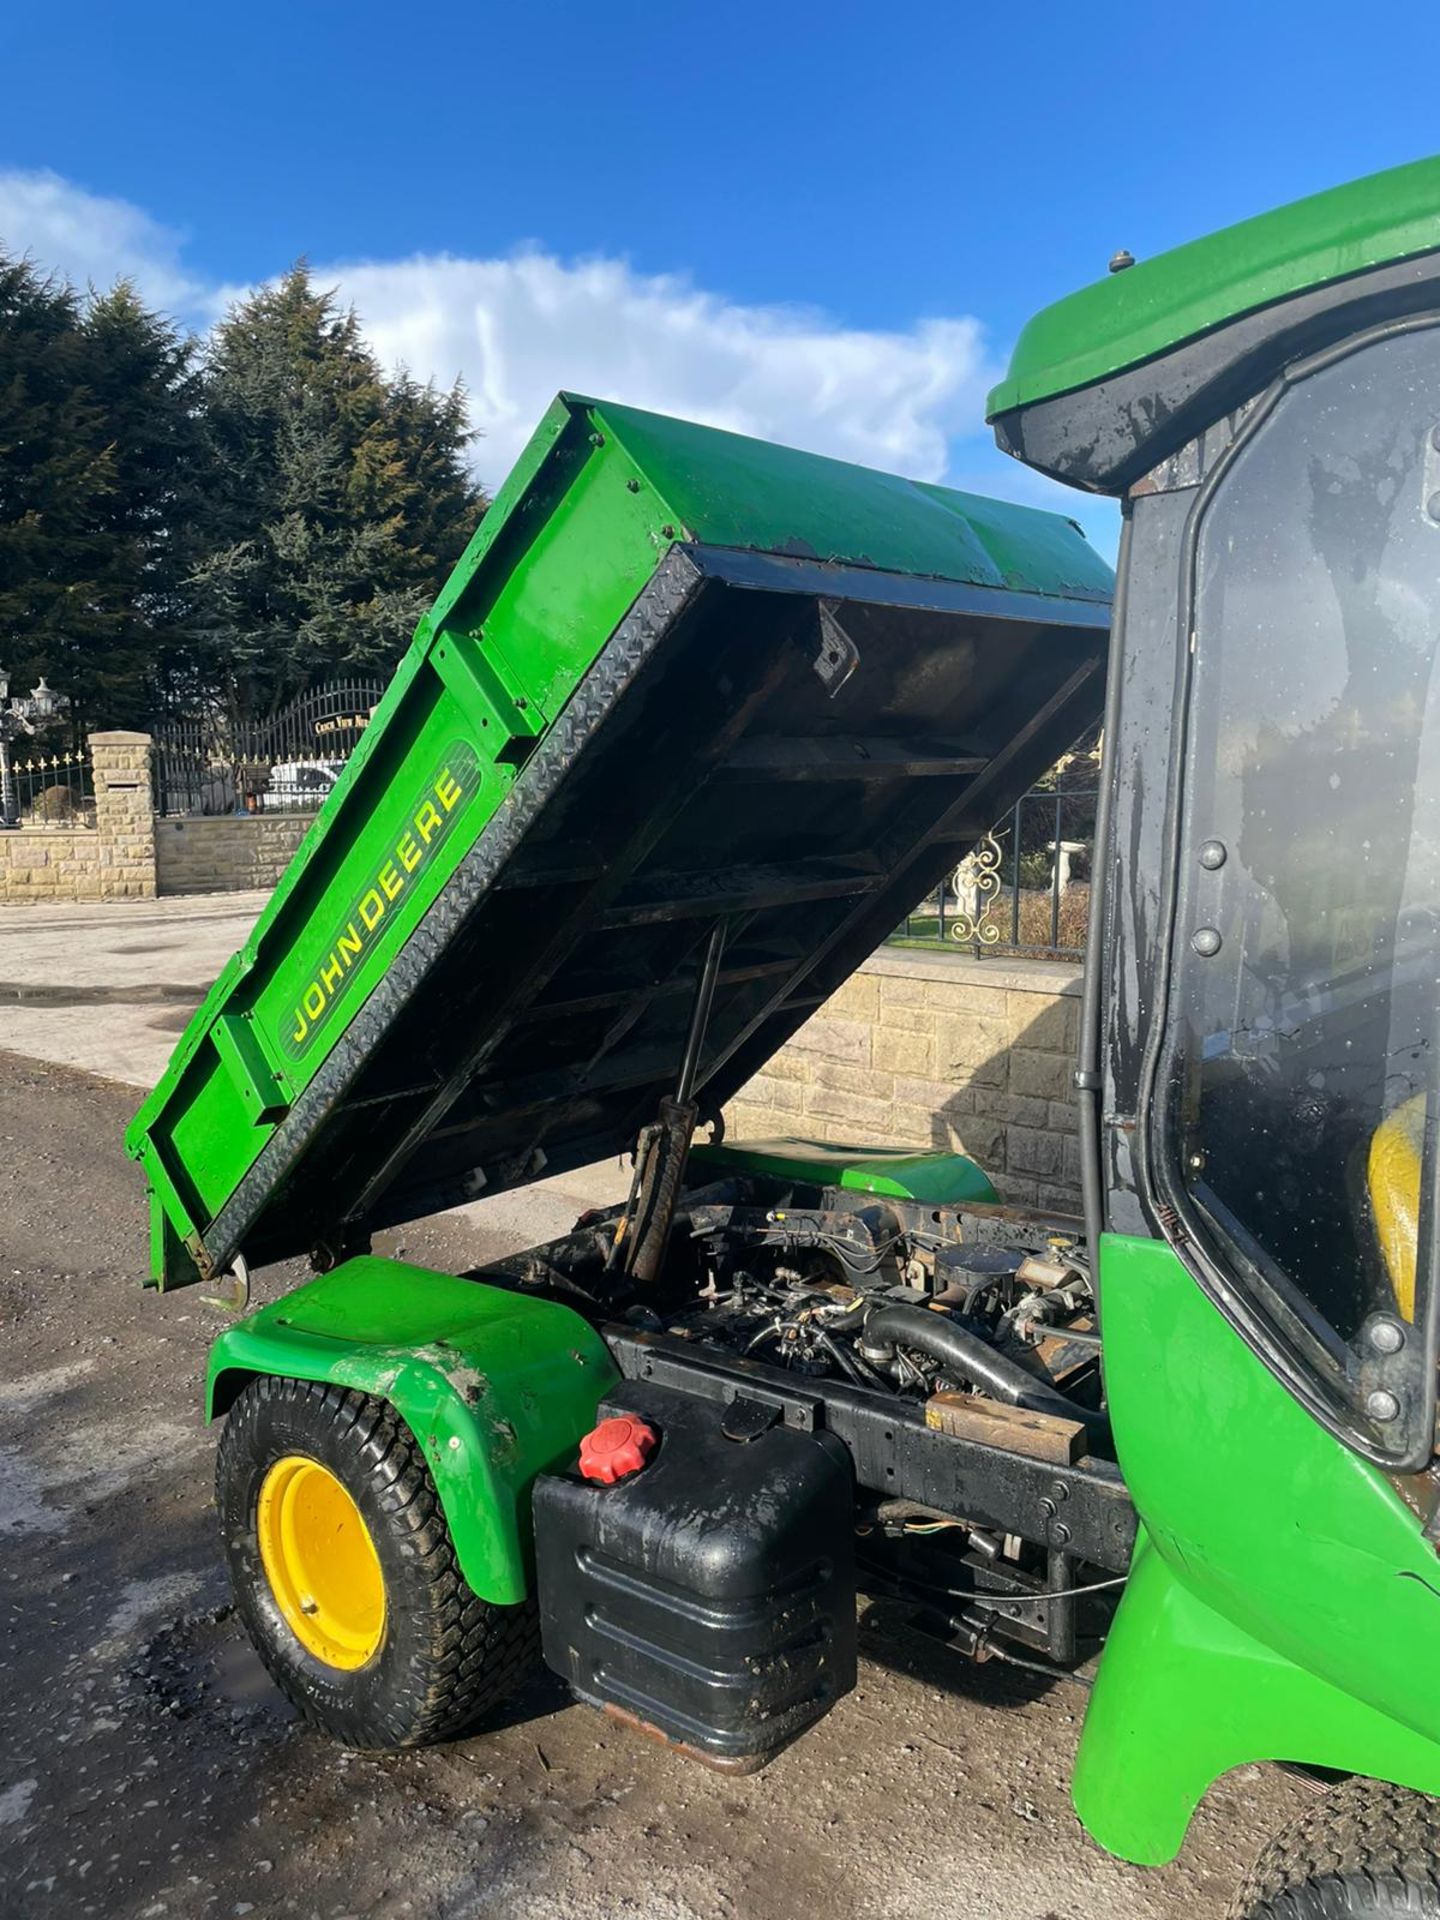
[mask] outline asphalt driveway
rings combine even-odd
[[[299,1724],[265,1678],[230,1616],[214,1538],[210,1436],[199,1423],[198,1386],[215,1321],[193,1295],[144,1293],[145,1231],[139,1186],[119,1144],[136,1092],[47,1063],[0,1055],[0,1913],[42,1920],[374,1915],[446,1920],[787,1920],[804,1911],[887,1920],[1102,1920],[1159,1915],[1218,1920],[1243,1860],[1302,1803],[1302,1788],[1282,1774],[1252,1769],[1221,1784],[1176,1866],[1151,1874],[1121,1867],[1088,1843],[1068,1807],[1067,1784],[1084,1695],[912,1643],[882,1610],[865,1622],[861,1688],[762,1775],[725,1780],[612,1728],[541,1675],[503,1721],[452,1747],[399,1756],[350,1756]],[[400,1235],[408,1258],[460,1268],[526,1238],[524,1215],[484,1227],[470,1209]],[[261,1277],[262,1298],[296,1277],[278,1269]]]

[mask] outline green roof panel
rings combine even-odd
[[[988,397],[987,419],[1087,386],[1145,362],[1246,313],[1348,276],[1440,248],[1440,157],[1432,157],[1372,175],[1281,207],[1156,256],[1091,285],[1042,310],[1021,330],[1006,378]]]

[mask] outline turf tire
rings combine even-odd
[[[245,1388],[228,1413],[217,1456],[217,1502],[223,1543],[238,1613],[269,1674],[304,1717],[347,1746],[391,1750],[443,1741],[460,1733],[519,1689],[539,1660],[538,1616],[533,1602],[501,1607],[478,1598],[462,1576],[427,1461],[407,1427],[387,1403],[355,1391],[281,1377],[261,1377]],[[385,1581],[386,1615],[383,1643],[364,1666],[349,1672],[326,1664],[303,1647],[280,1612],[261,1562],[257,1531],[258,1494],[267,1471],[278,1459],[296,1453],[314,1458],[344,1483],[371,1533]]]
[[[1250,1871],[1230,1909],[1230,1920],[1401,1920],[1427,1920],[1440,1915],[1440,1807],[1433,1799],[1384,1782],[1355,1778],[1334,1787],[1266,1847]]]

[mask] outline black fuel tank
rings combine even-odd
[[[856,1680],[853,1474],[847,1451],[835,1437],[766,1424],[763,1409],[734,1409],[643,1383],[625,1383],[601,1406],[598,1417],[639,1416],[659,1433],[659,1445],[645,1466],[613,1485],[594,1484],[576,1473],[539,1478],[533,1499],[545,1660],[582,1698],[726,1771],[752,1771],[822,1715]]]

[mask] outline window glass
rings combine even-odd
[[[1176,957],[1170,1123],[1183,1180],[1212,1227],[1305,1313],[1316,1333],[1349,1339],[1376,1309],[1415,1317],[1417,1219],[1436,1021],[1440,925],[1440,692],[1436,675],[1440,566],[1440,329],[1427,327],[1375,342],[1295,383],[1236,457],[1210,501],[1197,548],[1191,724]]]

